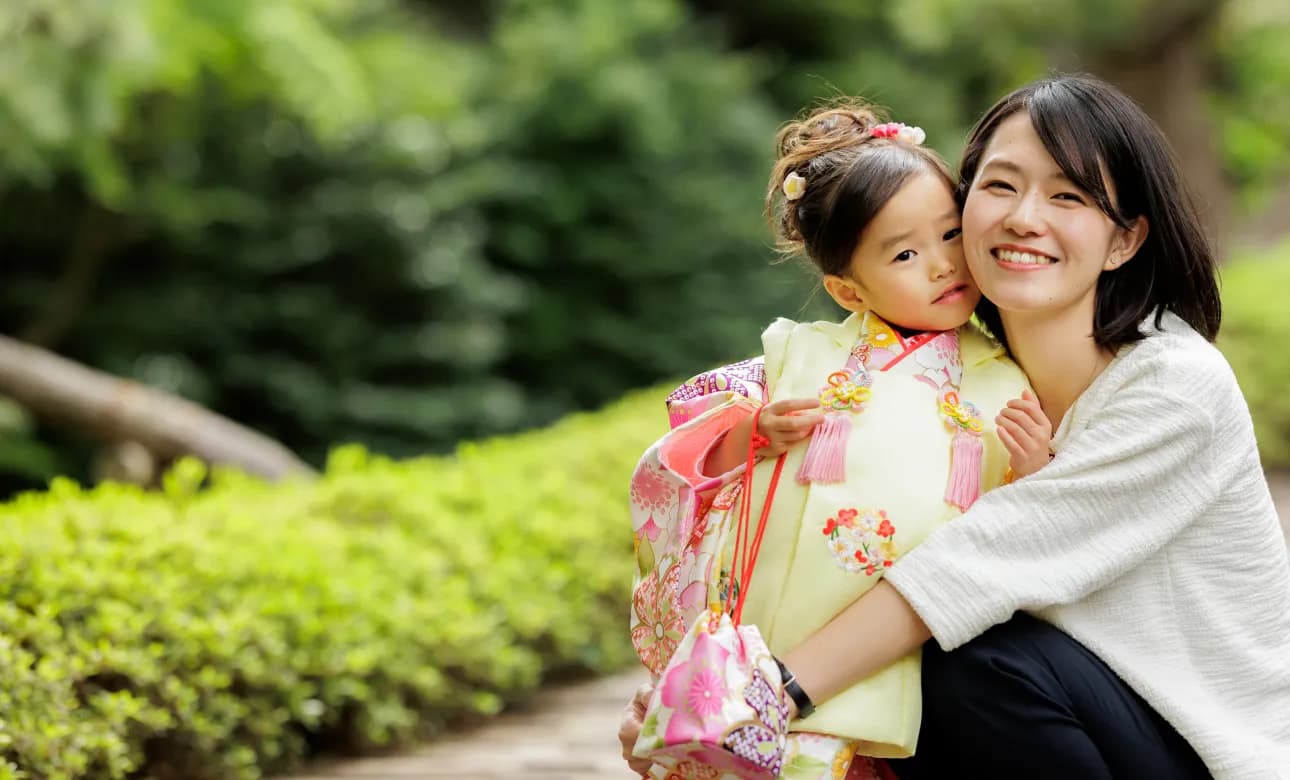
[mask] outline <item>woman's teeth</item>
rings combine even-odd
[[[1012,250],[1001,249],[996,251],[997,257],[1002,260],[1013,263],[1043,265],[1051,264],[1055,262],[1051,257]]]

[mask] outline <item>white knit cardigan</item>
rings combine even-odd
[[[1055,460],[1035,474],[983,495],[971,509],[901,558],[886,574],[928,626],[943,649],[955,648],[1022,609],[1050,622],[1087,646],[1179,731],[1217,778],[1290,778],[1290,561],[1258,455],[1248,408],[1223,355],[1179,318],[1166,314],[1160,331],[1145,323],[1149,337],[1123,349],[1070,409],[1054,437]]]

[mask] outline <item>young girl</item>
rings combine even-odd
[[[1048,423],[1028,393],[999,421],[1008,448],[996,436],[990,419],[1024,391],[1026,379],[998,346],[967,323],[980,297],[963,261],[953,180],[942,159],[922,146],[921,129],[879,122],[867,107],[856,105],[821,110],[783,129],[767,202],[782,242],[806,255],[821,273],[824,289],[850,316],[843,323],[775,321],[763,335],[764,357],[705,373],[680,386],[667,400],[673,431],[645,454],[632,480],[631,498],[639,568],[631,620],[632,640],[643,662],[657,676],[688,626],[713,602],[731,596],[729,538],[739,503],[741,467],[751,444],[764,459],[754,472],[752,513],[760,515],[775,457],[785,452],[784,479],[779,482],[742,620],[757,625],[772,652],[784,652],[800,643],[878,581],[898,557],[974,502],[981,491],[1003,483],[1008,469],[1023,477],[1048,462]],[[795,723],[785,764],[793,778],[844,777],[855,756],[904,757],[915,747],[920,719],[920,657],[916,651],[834,697],[809,718]],[[851,777],[873,774],[868,759],[856,762]],[[754,413],[762,405],[758,431],[753,431]]]

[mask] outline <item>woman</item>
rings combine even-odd
[[[895,767],[904,778],[964,773],[1009,777],[1290,777],[1290,564],[1259,461],[1249,415],[1229,367],[1211,344],[1220,317],[1214,262],[1159,130],[1133,102],[1111,86],[1087,77],[1063,76],[1031,84],[1002,99],[974,128],[960,172],[964,251],[985,298],[980,315],[1029,376],[1047,416],[1056,427],[1053,462],[1035,474],[991,493],[894,564],[885,579],[782,660],[810,699],[821,702],[932,638],[924,653],[924,718],[916,757]]]

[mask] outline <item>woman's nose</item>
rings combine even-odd
[[[1039,203],[1036,199],[1040,196],[1036,195],[1026,195],[1016,200],[1006,216],[1003,225],[1008,230],[1018,235],[1033,235],[1042,233],[1044,226]]]

